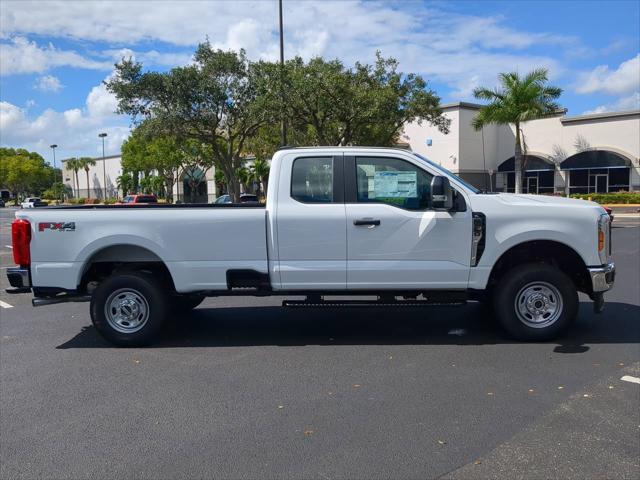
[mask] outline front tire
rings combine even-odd
[[[168,309],[167,299],[162,285],[149,274],[135,272],[112,275],[102,282],[93,293],[90,306],[90,311],[93,325],[104,338],[115,345],[127,347],[148,345],[153,342],[165,323]]]
[[[503,276],[494,290],[494,308],[497,316],[505,330],[514,338],[526,341],[542,341],[555,338],[567,329],[576,318],[578,307],[578,297],[576,287],[570,278],[556,267],[545,264],[527,264],[515,267]]]

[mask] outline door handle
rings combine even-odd
[[[379,219],[367,218],[363,218],[361,219],[355,219],[352,223],[356,226],[368,226],[372,227],[375,226],[379,226],[381,222]]]

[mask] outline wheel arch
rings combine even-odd
[[[84,261],[77,280],[78,290],[82,291],[89,290],[88,285],[92,282],[99,282],[115,272],[148,271],[167,283],[170,288],[175,291],[173,278],[168,267],[158,254],[147,247],[128,243],[118,243],[100,247],[92,252]]]
[[[505,273],[515,266],[527,263],[544,263],[558,267],[571,278],[577,290],[589,294],[593,292],[589,273],[585,262],[578,252],[567,244],[554,240],[528,240],[512,246],[504,252],[500,256],[493,266],[487,284],[487,289],[491,290]]]

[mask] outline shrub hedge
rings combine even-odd
[[[602,204],[640,204],[640,192],[617,192],[615,193],[602,193],[580,194],[573,194],[569,196],[572,198],[576,198],[593,201]]]

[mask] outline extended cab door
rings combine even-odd
[[[466,289],[469,275],[472,232],[472,213],[468,207],[463,212],[435,211],[430,208],[429,190],[433,175],[415,161],[399,157],[395,158],[387,154],[382,156],[369,155],[344,158],[347,243],[347,284],[350,289]]]
[[[344,202],[343,155],[327,155],[299,152],[284,157],[281,164],[276,212],[277,250],[278,254],[276,275],[280,277],[280,289],[286,290],[333,289],[346,290],[346,218]]]

